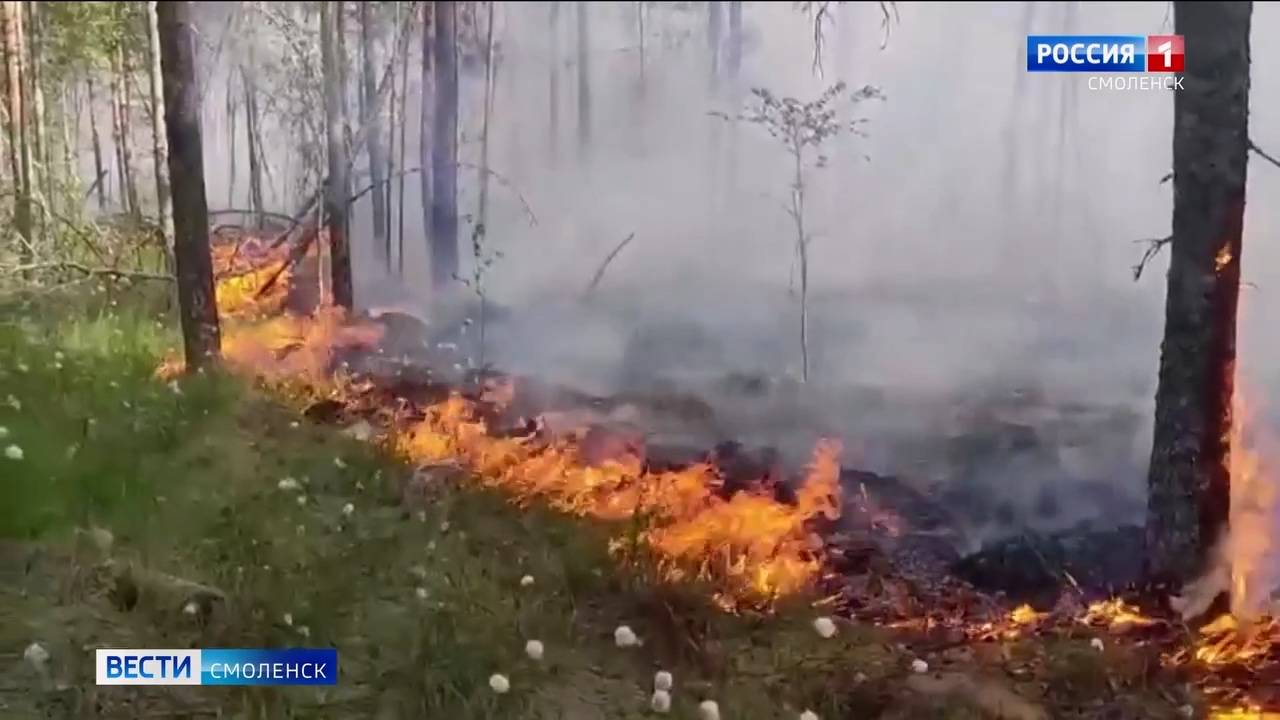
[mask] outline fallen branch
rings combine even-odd
[[[582,298],[584,300],[588,299],[600,282],[607,268],[614,259],[635,237],[635,233],[632,232],[608,254],[594,275],[591,281],[584,292]]]
[[[38,270],[56,269],[73,270],[89,276],[110,276],[120,278],[173,282],[174,278],[170,275],[136,271],[121,270],[110,268],[97,268],[70,261],[52,261],[13,266],[0,266],[7,272],[20,273]]]
[[[1159,252],[1163,246],[1171,242],[1173,238],[1172,235],[1162,238],[1145,239],[1134,241],[1137,243],[1147,243],[1148,246],[1139,262],[1133,266],[1134,280],[1139,280],[1148,262],[1154,258]]]
[[[306,255],[320,233],[318,225],[314,231],[308,234],[305,240],[293,248],[285,262],[263,285],[255,294],[255,299],[260,298],[272,289],[284,272],[293,266]]]

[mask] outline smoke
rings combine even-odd
[[[1081,75],[1028,75],[1022,62],[1025,33],[1147,34],[1167,29],[1164,3],[1021,4],[1013,3],[903,3],[887,44],[876,5],[842,5],[826,35],[825,77],[814,76],[811,19],[786,3],[744,3],[741,82],[710,84],[704,4],[658,3],[645,8],[643,82],[634,3],[592,3],[589,43],[593,126],[592,144],[579,147],[576,130],[577,74],[575,4],[560,3],[559,53],[551,53],[547,3],[502,3],[496,11],[500,66],[491,139],[492,166],[505,180],[491,188],[487,243],[504,254],[485,278],[492,312],[485,357],[503,369],[596,392],[690,393],[711,404],[715,417],[692,440],[736,439],[775,446],[800,462],[819,435],[837,436],[850,450],[844,462],[900,477],[955,507],[977,536],[1141,520],[1163,312],[1163,256],[1135,284],[1131,269],[1143,250],[1134,240],[1168,234],[1172,188],[1159,182],[1171,167],[1172,94],[1088,91]],[[798,321],[787,155],[761,128],[712,118],[711,111],[733,112],[752,86],[808,101],[836,80],[880,87],[888,100],[859,106],[868,136],[843,138],[828,146],[829,164],[810,173],[812,383],[798,384]],[[352,214],[358,305],[407,307],[447,333],[476,301],[464,287],[446,305],[431,305],[418,174],[405,176],[404,276],[388,275],[373,241],[367,199]],[[1265,240],[1278,212],[1260,200],[1279,192],[1280,168],[1252,163],[1243,261],[1247,280],[1240,340],[1242,374],[1265,395],[1276,386],[1280,346],[1264,328],[1280,283],[1280,251]],[[237,31],[220,57],[206,50],[205,158],[212,207],[228,199],[230,147],[224,97],[231,64],[251,42],[264,79],[281,72],[291,48],[310,46],[262,25]],[[262,130],[274,179],[268,202],[289,213],[305,180],[293,105],[274,97]],[[483,71],[464,62],[461,71],[461,212],[465,276],[475,197]],[[1267,72],[1279,51],[1261,42],[1253,47],[1252,124],[1259,145],[1280,148],[1266,129],[1280,126],[1280,79]],[[406,169],[419,166],[420,42],[409,62]],[[636,239],[612,261],[589,301],[581,296],[608,253],[632,232]],[[213,44],[231,5],[216,2],[200,25]],[[551,133],[548,87],[552,65],[559,67],[558,133]],[[1258,37],[1280,22],[1280,11],[1261,3],[1254,8]],[[240,179],[230,204],[245,203],[248,183]]]

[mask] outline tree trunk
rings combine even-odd
[[[149,89],[152,111],[153,158],[155,171],[158,223],[163,234],[166,248],[171,246],[173,235],[172,211],[167,168],[168,162],[168,150],[163,111],[162,69],[160,64],[158,22],[156,14],[156,0],[148,0],[147,6],[149,65]]]
[[[263,194],[263,162],[264,154],[261,147],[260,126],[255,79],[253,74],[254,63],[251,49],[247,65],[241,67],[241,77],[244,93],[246,128],[246,134],[249,170],[250,208],[254,214],[255,227],[261,228],[264,221],[265,204]]]
[[[727,71],[731,82],[736,86],[741,67],[742,49],[742,0],[734,0],[729,3],[729,27],[727,57]]]
[[[710,0],[708,4],[708,15],[707,36],[710,77],[710,85],[713,92],[717,89],[719,79],[720,65],[719,59],[723,24],[723,10],[722,3],[718,0]]]
[[[43,243],[47,234],[47,205],[53,196],[50,169],[50,151],[48,145],[43,88],[41,22],[39,4],[28,0],[25,4],[30,37],[30,42],[26,43],[28,75],[27,81],[30,95],[32,135],[34,142],[31,158],[31,174],[28,180],[28,191],[36,194],[39,216],[35,228],[37,245]]]
[[[556,158],[559,136],[560,82],[559,72],[562,58],[559,37],[559,30],[560,24],[559,17],[560,3],[553,0],[550,4],[548,17],[549,51],[548,69],[549,81],[548,107],[549,113],[549,146],[552,158]]]
[[[1175,2],[1175,32],[1185,36],[1185,89],[1174,94],[1173,170],[1174,200],[1164,339],[1162,344],[1150,470],[1146,546],[1149,577],[1155,582],[1184,583],[1205,571],[1215,545],[1223,538],[1229,516],[1230,482],[1229,460],[1237,312],[1248,145],[1251,2]]]
[[[431,160],[432,178],[432,211],[431,216],[432,270],[433,288],[438,291],[447,287],[457,275],[459,268],[457,229],[457,134],[458,98],[456,44],[456,3],[451,0],[435,0],[434,76],[435,86],[433,148]]]
[[[131,213],[135,218],[141,218],[141,209],[138,198],[135,170],[133,164],[132,129],[132,84],[130,80],[132,73],[131,59],[122,46],[119,51],[120,63],[120,72],[119,83],[122,90],[120,115],[121,123],[123,161],[127,185],[125,189]]]
[[[127,75],[128,70],[124,51],[121,46],[113,54],[112,93],[115,113],[117,150],[120,186],[125,202],[125,210],[130,214],[136,216],[140,213],[132,166],[132,152],[130,144],[129,101],[130,96]]]
[[[23,66],[23,42],[21,16],[22,10],[21,3],[7,1],[0,4],[3,13],[4,35],[3,40],[5,65],[6,113],[9,162],[15,188],[14,213],[14,225],[22,245],[21,254],[24,262],[30,262],[34,256],[32,242],[30,198],[30,167],[24,120],[25,112],[22,88]]]
[[[350,252],[348,242],[347,200],[349,196],[348,167],[345,142],[343,136],[343,109],[345,90],[342,81],[340,46],[338,36],[338,18],[343,10],[341,2],[321,2],[321,49],[325,102],[328,178],[325,195],[326,228],[330,244],[331,284],[334,304],[351,310],[353,303]]]
[[[106,169],[104,169],[100,137],[96,121],[96,98],[92,76],[86,77],[88,111],[91,133],[91,141],[95,172],[95,183],[99,212],[106,212]]]
[[[579,1],[577,7],[578,112],[578,137],[580,150],[584,150],[589,146],[592,132],[589,60],[589,32],[588,3]]]
[[[397,180],[397,201],[396,205],[397,219],[397,274],[402,276],[404,267],[404,225],[406,148],[408,63],[409,53],[406,47],[400,51],[400,79],[399,108],[398,112],[399,124],[398,140],[399,144],[397,166],[399,173]],[[421,168],[418,175],[425,189],[427,172]],[[396,6],[399,14],[400,4]],[[407,18],[405,22],[412,22]],[[430,6],[424,2],[424,6]]]
[[[383,148],[382,115],[376,104],[376,76],[375,67],[378,62],[376,42],[370,16],[370,3],[362,2],[359,7],[361,29],[363,112],[361,121],[368,129],[367,143],[373,212],[373,234],[375,242],[382,250],[388,271],[391,266],[390,236],[387,231],[388,223],[386,175],[386,156]]]
[[[436,8],[434,2],[423,2],[422,7],[423,16],[421,66],[419,149],[421,207],[427,244],[428,264],[434,266],[434,229],[432,225],[432,161],[435,111],[433,50],[435,45],[433,36],[436,29],[433,22]]]
[[[200,127],[200,110],[194,58],[195,40],[190,1],[157,2],[156,10],[163,81],[165,121],[169,152],[168,164],[172,188],[177,286],[187,370],[195,370],[217,361],[220,351],[220,336],[209,247],[208,218]]]

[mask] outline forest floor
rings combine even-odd
[[[694,718],[703,699],[715,699],[725,720],[799,717],[808,708],[823,718],[1186,718],[1186,686],[1161,675],[1142,651],[1114,642],[1100,651],[1085,638],[1012,640],[924,655],[930,671],[914,673],[910,637],[842,620],[833,639],[815,633],[813,598],[793,600],[770,615],[731,615],[715,609],[697,585],[653,582],[642,568],[617,566],[606,552],[610,528],[536,508],[515,508],[498,495],[461,481],[439,482],[419,507],[406,507],[403,490],[414,469],[336,428],[313,423],[237,378],[203,374],[167,384],[154,378],[155,365],[177,341],[173,320],[152,303],[109,301],[99,295],[49,308],[0,308],[0,553],[0,718],[161,717],[288,718],[653,718],[649,705],[655,670],[668,669],[676,678],[670,717]],[[341,679],[335,687],[250,688],[96,687],[93,648],[298,647],[337,647]],[[633,628],[644,644],[621,650],[613,632],[622,623]],[[510,678],[510,693],[495,694],[488,683],[495,672]],[[23,658],[32,642],[50,654],[44,665]],[[540,662],[525,656],[530,638],[545,645]]]

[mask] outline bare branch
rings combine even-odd
[[[609,265],[614,259],[635,237],[635,233],[633,231],[619,244],[609,253],[594,275],[591,281],[583,294],[582,299],[585,300],[591,295],[601,280],[605,272]]]
[[[108,276],[125,279],[162,281],[163,282],[173,282],[174,278],[170,275],[108,268],[90,267],[73,261],[51,261],[12,266],[0,266],[2,270],[14,274],[40,270],[51,270],[56,269],[76,271],[88,276]]]
[[[1136,243],[1145,243],[1148,245],[1144,252],[1142,257],[1138,263],[1133,266],[1134,280],[1135,282],[1139,280],[1148,262],[1152,260],[1159,252],[1161,248],[1168,244],[1172,241],[1174,236],[1170,235],[1163,238],[1156,238],[1137,240]]]
[[[1280,162],[1276,158],[1269,154],[1261,148],[1250,138],[1248,141],[1248,148],[1272,164],[1280,168]]]

